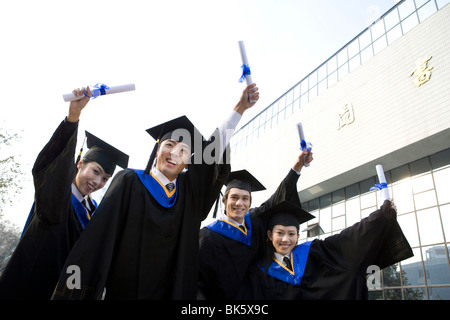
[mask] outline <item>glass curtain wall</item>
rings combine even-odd
[[[382,290],[370,291],[370,299],[430,300],[450,299],[450,268],[449,259],[450,227],[450,148],[443,151],[391,170],[385,173],[390,192],[397,207],[397,219],[414,252],[414,257],[391,266],[382,270]],[[337,233],[361,220],[381,206],[377,192],[368,190],[378,181],[375,176],[301,204],[316,218],[301,226],[300,242],[312,240],[316,238],[322,239]]]

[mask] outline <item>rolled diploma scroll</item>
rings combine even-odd
[[[243,64],[249,67],[248,59],[247,56],[244,42],[243,41],[239,41],[240,52],[241,54]],[[248,85],[253,84],[252,78],[251,75],[245,75],[246,83]],[[254,102],[256,101],[251,99],[251,94],[249,94],[249,100],[250,102]]]
[[[376,169],[378,177],[380,184],[385,183],[386,183],[387,185],[385,176],[382,165],[376,165]],[[388,186],[387,188],[382,188],[380,191],[382,200],[389,200],[391,199],[390,194]]]
[[[135,84],[126,84],[124,85],[112,86],[108,89],[105,90],[105,95],[113,94],[116,93],[120,93],[130,91],[134,91],[135,89]],[[80,96],[76,96],[72,93],[68,93],[70,94],[63,94],[64,101],[66,102],[78,100],[84,98],[84,95]],[[91,88],[91,90],[100,90],[96,88],[95,88]]]
[[[305,140],[306,143],[305,136],[303,130],[302,123],[297,123],[298,131],[300,139],[300,141]],[[306,163],[305,162],[305,167],[309,167],[311,165]],[[306,160],[306,156],[304,156],[304,160]]]

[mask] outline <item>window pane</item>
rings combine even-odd
[[[334,218],[333,219],[333,231],[337,231],[345,228],[345,216],[340,216],[342,217]]]
[[[436,170],[437,169],[445,166],[449,164],[450,164],[450,149],[445,149],[447,150],[442,151],[430,156],[431,159],[432,169]]]
[[[450,201],[450,168],[447,168],[442,170],[436,171],[433,174],[436,190],[438,201],[440,204],[449,203]]]
[[[374,52],[375,55],[385,48],[387,45],[386,38],[387,37],[383,35],[382,37],[375,41],[374,42],[373,44]]]
[[[430,190],[432,191],[428,191],[414,195],[414,198],[416,210],[419,210],[433,206],[436,206],[437,204],[436,194],[434,190]]]
[[[384,19],[385,21],[386,30],[389,30],[399,23],[399,18],[397,9],[393,9]]]
[[[430,163],[428,157],[425,157],[410,163],[410,167],[411,177],[425,173],[430,171]]]
[[[443,242],[443,238],[442,231],[439,214],[437,207],[428,209],[425,210],[417,211],[417,215],[421,245],[426,245],[439,243]]]
[[[346,63],[338,69],[338,75],[340,81],[343,78],[349,73],[348,68],[348,63]]]
[[[401,267],[403,272],[402,277],[403,285],[405,286],[424,285],[424,274],[422,266],[421,257],[421,252],[420,248],[414,248],[413,251],[414,256],[401,262]]]
[[[439,9],[443,8],[446,4],[450,3],[450,0],[437,0],[436,2],[437,4]]]
[[[328,69],[328,74],[330,74],[336,70],[337,68],[336,62],[336,58],[335,56],[331,58],[329,58],[331,59],[327,61]]]
[[[361,50],[365,49],[366,47],[370,45],[372,41],[371,39],[371,35],[370,30],[368,30],[359,37],[360,46]]]
[[[327,69],[326,71],[327,66],[328,65],[324,64],[318,69],[318,80],[319,82],[323,80],[327,75]]]
[[[309,81],[309,87],[311,88],[317,84],[317,73],[316,71],[314,72],[308,77]]]
[[[376,206],[376,192],[371,192],[363,195],[361,195],[361,207],[362,209],[370,207]]]
[[[337,71],[336,71],[332,73],[328,76],[328,88],[330,87],[338,81],[337,76]]]
[[[348,61],[347,50],[347,48],[342,49],[337,55],[338,62],[338,66],[341,66]]]
[[[400,268],[398,263],[395,264],[390,266],[382,270],[383,274],[383,286],[385,287],[400,286],[401,284],[401,279]]]
[[[411,247],[415,247],[419,245],[419,241],[417,229],[416,218],[414,213],[410,213],[402,215],[401,215],[397,217],[397,220],[403,232]]]
[[[412,15],[406,19],[401,23],[403,31],[404,34],[411,30],[413,28],[418,24],[418,20],[416,14],[414,14]]]
[[[440,205],[440,210],[442,222],[445,236],[447,240],[448,242],[450,238],[450,204],[447,205],[441,206]]]
[[[428,292],[430,301],[431,300],[450,300],[450,287],[428,287]]]
[[[349,64],[350,72],[351,72],[355,69],[360,65],[360,57],[358,53],[356,56],[350,59]]]
[[[346,201],[346,208],[347,222],[348,226],[350,226],[360,221],[361,220],[360,213],[359,198],[355,198],[350,200]]]
[[[392,191],[393,200],[397,206],[397,210],[398,214],[410,212],[414,210],[414,204],[412,192],[412,188],[411,183],[409,179],[393,185],[392,187],[393,193]]]
[[[418,193],[429,190],[434,188],[433,182],[431,174],[425,174],[427,175],[420,176],[416,178],[413,178],[412,181],[413,191],[415,194]]]
[[[430,16],[435,12],[436,12],[436,7],[434,1],[431,1],[418,10],[418,13],[420,22],[422,22],[427,18]]]
[[[379,20],[376,24],[371,27],[372,37],[372,38],[374,41],[383,35],[385,32],[383,20]]]
[[[332,193],[332,203],[337,203],[342,201],[345,200],[345,192],[343,188],[342,188],[338,190],[337,190]]]
[[[415,5],[413,0],[406,0],[405,2],[401,4],[398,8],[399,9],[400,17],[402,20],[406,18],[408,16],[415,11]]]
[[[350,59],[359,53],[359,46],[358,39],[355,39],[353,42],[348,45],[348,55]]]
[[[404,290],[403,288],[404,300],[426,300],[426,297],[425,288],[405,288]]]
[[[361,59],[362,63],[364,63],[372,57],[373,57],[373,49],[371,44],[370,46],[365,49],[361,52]]]
[[[387,34],[388,43],[389,45],[396,41],[398,39],[402,36],[402,31],[400,26],[399,25],[394,28],[395,29],[390,30]]]
[[[342,203],[335,204],[333,205],[332,210],[332,216],[335,217],[345,214],[345,202],[340,202]]]
[[[319,221],[320,226],[323,230],[326,233],[331,232],[331,207],[326,207],[328,208],[322,209],[320,211],[320,217]]]
[[[378,207],[374,206],[372,207],[371,207],[364,209],[361,210],[361,219],[363,219],[367,217],[372,213],[378,209],[376,208]]]
[[[431,285],[450,284],[450,274],[446,250],[445,245],[438,245],[440,246],[422,247],[422,253],[424,264],[427,285]]]

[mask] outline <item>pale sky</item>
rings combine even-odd
[[[132,83],[136,84],[136,91],[101,97],[89,102],[81,115],[78,140],[81,145],[85,129],[130,155],[129,168],[144,168],[155,141],[144,130],[181,115],[186,115],[206,138],[222,122],[237,102],[246,83],[239,83],[242,63],[238,45],[239,40],[244,40],[253,79],[260,90],[260,100],[254,107],[246,112],[239,125],[243,125],[316,68],[395,4],[395,0],[167,0],[92,1],[78,0],[16,0],[0,2],[0,91],[2,99],[0,106],[0,124],[16,132],[21,132],[22,139],[14,147],[25,174],[24,190],[13,208],[4,208],[5,217],[22,229],[32,204],[34,191],[32,182],[31,169],[35,159],[61,121],[67,115],[69,104],[63,101],[62,95],[71,92],[73,88],[102,83],[111,86]]]

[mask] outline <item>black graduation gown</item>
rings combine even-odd
[[[200,222],[205,219],[217,196],[230,169],[230,165],[203,164],[190,164],[187,171],[179,174],[177,180],[175,203],[170,207],[163,206],[151,195],[134,170],[126,169],[117,173],[91,221],[70,254],[64,267],[52,299],[101,299],[105,286],[106,290],[105,299],[196,299],[198,276],[198,245]],[[65,272],[70,265],[79,266],[81,274],[81,289],[68,289],[65,282],[73,274]]]
[[[291,169],[272,196],[260,206],[250,209],[245,218],[247,229],[247,234],[231,224],[218,220],[200,230],[200,258],[199,299],[218,300],[230,300],[235,299],[237,293],[243,282],[247,269],[261,257],[264,251],[266,232],[266,227],[260,216],[264,212],[283,200],[287,200],[301,206],[297,190],[297,183],[299,175]]]
[[[316,239],[309,243],[300,244],[296,249],[297,254],[293,260],[295,275],[291,274],[276,262],[272,262],[269,272],[273,272],[272,276],[265,273],[265,266],[261,264],[252,265],[246,283],[241,289],[240,298],[244,299],[271,300],[351,300],[368,298],[368,290],[366,277],[368,266],[375,265],[382,269],[413,256],[412,250],[401,229],[396,219],[396,211],[387,209],[386,201],[383,206],[356,224],[345,229],[340,233],[322,240]],[[277,272],[278,279],[274,277]],[[303,255],[303,259],[298,258]]]
[[[64,120],[58,127],[49,141],[38,156],[32,170],[35,189],[35,201],[22,236],[0,279],[0,299],[50,299],[66,259],[71,249],[82,231],[82,227],[77,218],[71,199],[72,195],[71,187],[76,169],[74,159],[77,137],[78,123],[71,123]]]

